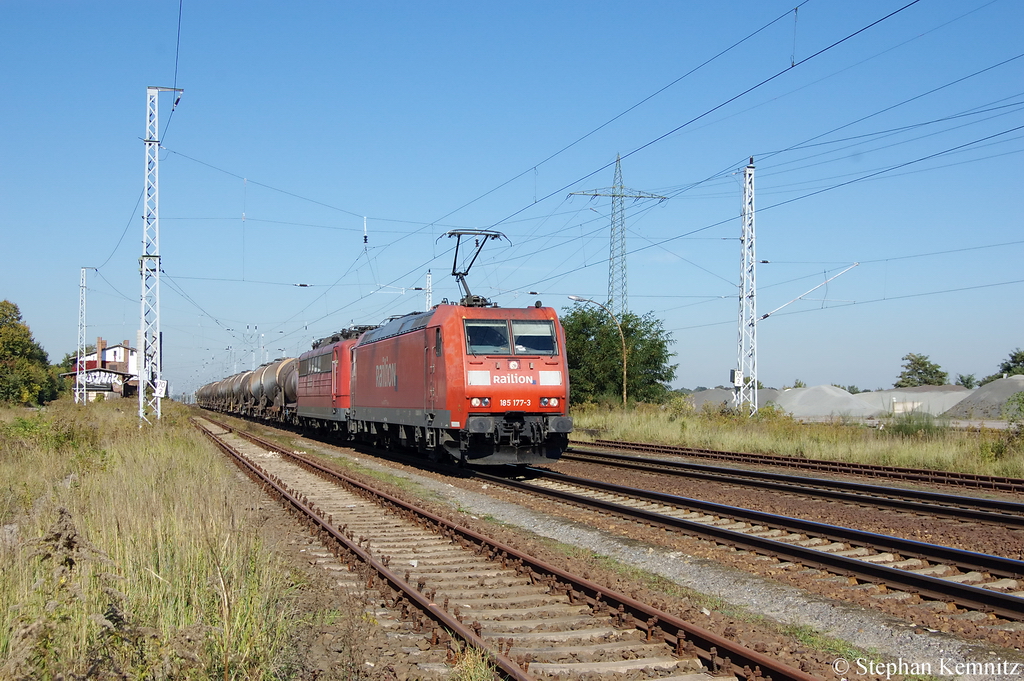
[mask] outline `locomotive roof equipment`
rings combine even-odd
[[[490,301],[483,297],[472,294],[466,281],[466,276],[488,240],[503,239],[512,243],[503,233],[492,230],[453,230],[446,233],[448,237],[456,237],[457,241],[453,261],[452,275],[457,281],[464,292],[464,296],[459,304],[468,307],[485,307],[491,305]],[[472,256],[462,269],[465,271],[460,271],[459,264],[459,250],[462,244],[462,239],[469,236],[476,237],[474,241],[474,251]]]

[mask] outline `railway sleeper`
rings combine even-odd
[[[519,610],[545,611],[568,608],[570,613],[541,619],[537,626],[559,630],[506,633],[498,639],[512,640],[512,654],[539,675],[568,674],[579,676],[592,673],[633,675],[640,673],[664,679],[684,679],[701,666],[694,657],[681,661],[673,654],[681,650],[687,655],[692,652],[681,638],[663,634],[656,621],[638,621],[620,606],[610,613],[599,599],[591,599],[558,579],[540,575],[517,558],[510,558],[503,551],[469,542],[467,556],[475,551],[504,565],[512,581],[484,576],[483,588],[466,589],[471,598],[452,592],[443,581],[456,574],[446,568],[427,571],[421,561],[405,578],[433,602],[451,605],[451,612],[470,629],[490,640],[490,633],[500,627],[532,624],[499,607],[508,604]],[[435,560],[435,551],[445,552],[465,545],[443,532],[443,537],[419,542],[404,531],[398,542],[378,543],[379,529],[392,532],[393,528],[365,526],[354,518],[367,514],[380,516],[380,510],[352,513],[352,504],[320,498],[327,493],[295,481],[290,486],[307,490],[299,496],[307,506],[318,508],[321,516],[331,515],[332,523],[346,524],[350,534],[360,537],[362,549],[383,556],[380,560],[399,566],[403,560]],[[407,609],[407,620],[413,630],[429,634],[436,628],[425,616]],[[533,649],[539,637],[553,634],[565,639],[542,653]],[[516,604],[514,599],[496,593],[497,588],[514,592],[540,590]],[[711,654],[712,666],[724,673],[731,672],[731,664]],[[367,570],[357,568],[357,574],[367,573],[365,587],[385,586]],[[568,631],[556,626],[557,620],[565,618],[577,620]],[[433,532],[437,523],[431,520],[418,522],[419,526]],[[606,613],[596,619],[591,615],[580,621],[591,610]],[[400,553],[400,548],[415,543],[415,551]],[[599,647],[581,652],[572,648],[595,646]],[[508,643],[496,643],[508,654]],[[522,635],[534,635],[533,645]],[[278,457],[273,455],[266,460],[268,464]],[[281,470],[276,463],[270,470]],[[487,573],[497,572],[492,566]]]

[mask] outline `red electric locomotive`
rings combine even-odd
[[[297,399],[294,412],[296,424],[320,429],[348,431],[347,424],[350,406],[351,351],[360,334],[376,327],[368,326],[356,326],[339,332],[332,336],[315,342],[312,350],[300,355],[298,364]]]
[[[489,464],[532,464],[555,461],[566,448],[573,421],[567,414],[568,385],[563,332],[552,307],[506,308],[441,304],[426,312],[402,316],[363,334],[352,350],[352,384],[349,428],[356,438],[412,447],[433,456],[445,452],[458,461]]]

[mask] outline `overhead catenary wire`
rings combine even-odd
[[[572,142],[540,162],[513,178],[473,200],[448,213],[437,220],[422,227],[418,231],[425,229],[497,190],[525,174],[534,170],[539,166],[554,158],[618,119],[622,117],[692,74],[768,28],[789,15],[788,11],[726,48],[668,84],[625,110],[605,123]],[[260,185],[273,190],[345,213],[358,217],[358,213],[300,196],[294,193],[274,188],[267,185]],[[242,179],[243,177],[181,153],[172,151],[190,160]],[[806,4],[809,0],[804,0],[799,6]],[[911,4],[920,0],[914,0]],[[508,218],[501,222],[507,222]]]
[[[657,91],[630,107],[625,111],[551,155],[539,163],[532,166],[531,170],[552,159],[609,124],[620,118],[691,74],[775,23],[789,14],[789,11],[734,44]],[[299,195],[289,191],[276,188],[262,183],[255,182],[253,183],[278,192],[357,217],[358,213]],[[458,208],[435,221],[420,228],[423,229],[440,221],[498,189],[521,176],[521,174],[472,201]],[[168,150],[171,152],[198,163],[227,174],[245,180],[244,177],[179,152]],[[299,313],[308,309],[309,305]],[[808,0],[800,5],[806,4]]]
[[[954,84],[959,84],[999,67],[1011,63],[1024,56],[1021,54],[988,66],[982,69],[939,86],[928,91],[910,97],[832,129],[826,133],[819,134],[783,149],[756,153],[755,156],[762,160],[787,152],[801,149],[812,142],[824,136],[846,128],[874,117],[882,112],[890,111],[920,99],[925,96],[941,91]],[[668,194],[670,199],[675,199],[684,193],[714,181],[723,179],[732,173],[734,169],[746,163],[746,156],[702,180],[689,183],[674,190],[664,189],[660,191]],[[771,173],[772,169],[786,164],[765,165],[762,163],[758,165],[765,170],[760,173],[761,177],[771,176],[779,172]],[[785,163],[791,164],[799,162],[804,159],[797,159]],[[769,193],[762,189],[761,194]],[[830,142],[823,142],[819,144],[830,144]]]
[[[123,240],[136,217],[136,213],[141,204],[144,193],[144,190],[139,193],[138,198],[132,212],[131,217],[125,226],[116,244],[102,264],[97,268],[97,272],[108,264],[115,254],[123,241]]]
[[[665,247],[659,244],[658,248],[659,246],[659,248],[663,248]],[[735,218],[730,218],[730,220],[734,219]],[[549,236],[548,238],[550,238]]]
[[[889,111],[958,84],[965,81],[1016,61],[1024,57],[1024,52],[997,63],[914,96],[832,129],[803,141],[801,145],[808,143],[852,126],[869,119],[880,115]],[[789,148],[758,156],[759,159],[766,159],[789,150]]]
[[[975,285],[970,286],[883,297],[859,301],[845,301],[827,308],[816,308],[778,313],[777,317],[839,309],[856,305],[863,305],[907,299],[932,296],[1005,286],[1024,284],[1024,279],[1013,280]],[[723,321],[680,327],[668,330],[672,332],[690,330],[730,324],[735,325],[735,318]]]
[[[693,117],[681,124],[622,155],[620,159],[625,159],[663,140],[671,135],[769,83],[796,68],[826,53],[877,25],[915,5],[922,0],[910,0],[912,1],[863,27],[851,33],[790,66],[781,70]],[[614,161],[606,164],[544,196],[540,201],[545,200],[564,192],[614,165]],[[521,208],[510,215],[490,225],[492,229],[498,227],[506,220],[516,216],[528,209],[532,204]]]
[[[173,80],[172,90],[177,92],[178,69],[180,50],[181,28],[182,22],[183,0],[179,0],[175,46],[175,50]],[[173,116],[181,97],[181,93],[178,92],[171,109],[161,135],[161,140],[165,139]]]
[[[871,26],[878,23],[878,21],[881,21],[904,9],[915,3],[911,3],[906,5],[895,12],[867,26],[835,43],[834,42],[832,46],[825,48],[817,53],[815,54],[820,54],[826,50],[848,39],[854,35],[865,30]],[[276,191],[282,191],[287,194],[301,198],[305,200],[310,200],[317,204],[324,205],[337,210],[341,210],[343,212],[347,212],[353,215],[358,215],[358,214],[350,211],[326,204],[325,203],[310,199],[306,199],[306,197],[302,197],[299,195],[292,192],[289,192],[270,187],[267,184],[268,188],[274,189]],[[811,58],[816,55],[812,55],[804,59],[799,63],[807,62],[806,61]],[[209,165],[212,167],[216,167],[201,161],[198,161],[198,159],[191,159],[197,162],[202,163],[205,165]],[[215,168],[224,172],[229,172],[219,168]],[[174,153],[179,153],[178,151]],[[508,218],[505,219],[508,220]]]
[[[501,189],[531,172],[535,172],[538,167],[547,163],[626,115],[698,71],[769,28],[783,19],[803,5],[807,4],[810,0],[804,0],[793,10],[789,10],[699,64],[659,89],[629,107],[620,113],[551,154],[539,162],[484,193],[452,210],[438,219],[443,220]],[[586,179],[607,167],[606,165],[580,180]],[[538,203],[535,189],[533,203]],[[564,188],[545,197],[564,191]]]
[[[564,147],[559,151],[547,158],[543,163],[554,158],[566,150],[573,145],[578,143],[612,122],[634,110],[641,104],[679,82],[684,78],[735,47],[766,29],[788,14],[788,11],[760,29],[738,41],[725,50],[724,50],[702,63],[694,69],[688,72],[668,85],[654,92],[632,106],[621,114],[615,117],[601,126],[572,142]],[[286,190],[280,189],[266,185],[262,185],[271,189],[280,191],[284,194],[312,202],[313,203],[357,216],[357,213],[302,197]],[[220,168],[194,158],[172,151],[173,154],[177,154],[197,163],[199,163],[228,174],[234,174]],[[530,167],[535,168],[540,164]]]
[[[949,120],[969,115],[968,113],[960,113],[955,115],[938,119],[934,119],[931,121],[921,123],[910,126],[904,126],[898,130],[914,129],[913,128],[926,125],[937,122]],[[1006,59],[1008,60],[1003,60],[997,63],[997,65],[990,66],[967,77],[956,79],[950,83],[954,83],[963,82],[967,78],[973,77],[985,72],[989,71],[997,66],[1007,65],[1005,64],[1015,59]],[[993,109],[985,109],[974,113],[983,113],[991,111],[997,111],[1002,109],[998,107]],[[919,98],[924,95],[915,95],[915,96],[905,100],[899,103],[905,103]],[[937,91],[945,88],[949,84],[937,88],[933,88],[929,93]],[[859,178],[863,175],[862,171],[861,173],[850,173],[845,176],[853,175]],[[763,190],[763,194],[769,195],[775,192],[769,189],[770,190]],[[659,247],[660,248],[664,248],[664,246],[654,242],[650,242],[651,244]],[[885,172],[892,169],[888,165],[887,167],[879,170]],[[889,107],[882,111],[888,111],[894,107]],[[684,189],[693,187],[692,183],[691,185],[687,185]],[[830,143],[832,142],[817,142],[820,144]],[[840,129],[848,126],[844,125],[836,129]],[[872,135],[876,135],[880,133],[870,133]],[[720,275],[718,279],[724,279]],[[975,145],[975,147],[980,147],[980,145]],[[869,116],[864,118],[871,118]],[[790,147],[795,149],[796,147]],[[672,195],[674,197],[678,195]]]
[[[899,164],[894,165],[860,176],[853,180],[837,184],[805,194],[795,198],[762,207],[759,213],[783,205],[857,182],[872,178],[899,168],[904,167],[946,154],[950,153],[956,150],[979,144],[980,142],[1007,134],[1017,128],[998,133]],[[631,250],[631,254],[652,247],[662,247],[665,243],[687,237],[699,232],[721,225],[731,223],[735,218],[731,217],[725,220],[719,221],[691,231],[638,248]],[[549,277],[540,280],[536,280],[526,285],[527,288],[537,288],[540,284],[549,283],[553,280],[563,278],[569,274],[600,264],[605,264],[606,260],[592,263],[565,271],[558,272]]]
[[[958,145],[950,148],[866,174],[853,179],[809,192],[793,198],[780,201],[758,209],[758,214],[786,205],[881,175],[888,172],[915,164],[950,153],[956,150],[971,146],[1024,128],[1022,125]],[[714,222],[678,235],[672,236],[653,243],[630,250],[627,254],[632,254],[643,251],[705,231],[712,228],[734,222],[735,216]],[[567,272],[564,271],[549,277],[532,282],[527,286],[534,287],[556,277],[564,276]],[[576,272],[594,265],[591,264],[569,270],[569,272]]]
[[[814,86],[864,64],[881,56],[905,46],[930,34],[963,19],[972,14],[999,2],[1001,0],[991,0],[987,3],[969,10],[928,30],[916,32],[912,38],[882,50],[866,58],[848,65],[823,77],[810,81],[769,100],[774,101],[781,98],[787,97],[807,88]],[[699,130],[751,111],[768,103],[762,102],[717,119],[695,129]],[[756,152],[752,155],[758,158],[763,156]]]
[[[983,140],[988,139],[1011,132],[1013,129],[992,135],[945,150],[874,172],[857,179],[835,185],[825,189],[819,190],[788,200],[760,208],[758,212],[761,212],[802,199],[816,195],[826,191],[850,184],[854,182],[878,175],[894,169],[916,163],[948,153],[953,150],[976,144]],[[735,219],[731,216],[730,218],[698,228],[689,232],[656,242],[630,251],[632,253],[644,250],[651,247],[661,246],[665,243],[683,238],[702,231],[731,222]],[[539,284],[554,278],[562,278],[568,274],[602,263],[600,262],[561,272],[545,279],[536,281],[526,286],[529,288],[534,288]],[[328,313],[316,320],[314,323],[339,312],[351,306],[351,303]],[[387,285],[392,285],[401,279],[397,278]],[[299,314],[310,306],[308,306],[298,313]],[[432,263],[436,258],[431,260]]]

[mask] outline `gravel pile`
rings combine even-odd
[[[878,415],[881,410],[852,395],[842,388],[828,385],[806,388],[795,388],[784,391],[775,400],[782,409],[797,418],[832,417],[843,417],[864,418]]]
[[[869,418],[914,412],[945,416],[956,419],[1001,419],[1003,406],[1009,397],[1024,390],[1024,376],[1012,376],[1004,379],[1000,379],[974,390],[952,385],[915,387],[851,394],[839,387],[827,385],[784,390],[764,389],[758,391],[758,406],[773,402],[797,419],[850,418]],[[706,404],[731,406],[733,402],[733,390],[717,388],[690,394],[689,399],[698,411]]]
[[[913,412],[941,415],[969,396],[973,392],[962,386],[945,385],[941,386],[923,386],[871,392],[857,393],[854,397],[861,400],[880,413],[888,413],[901,414]]]
[[[690,394],[689,398],[695,408],[699,411],[705,403],[710,403],[714,405],[718,405],[724,402],[727,406],[732,406],[734,397],[734,392],[730,389],[715,388]],[[767,389],[761,389],[757,391],[758,399],[758,405],[763,405],[777,400],[780,391],[769,388]]]
[[[1006,401],[1015,393],[1024,391],[1024,375],[1017,375],[993,381],[975,390],[969,395],[945,412],[947,417],[962,419],[980,419],[984,418],[995,419],[1002,418],[1002,408]]]

